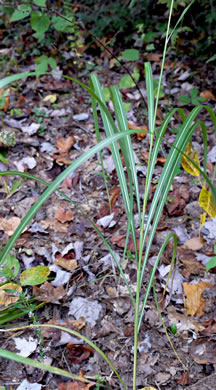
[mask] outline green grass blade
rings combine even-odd
[[[117,143],[113,142],[110,146],[112,155],[114,162],[123,198],[127,216],[131,227],[131,231],[134,244],[135,248],[135,251],[137,251],[136,246],[137,248],[136,239],[136,234],[134,222],[133,217],[133,211],[131,210],[131,206],[133,197],[133,193],[129,194],[132,196],[129,196],[127,183],[124,170],[122,163],[120,154],[119,152]],[[115,130],[108,119],[106,113],[103,109],[99,101],[99,104],[106,134],[108,136],[109,136],[116,132],[116,130],[119,134],[118,129]],[[95,93],[104,104],[105,104],[103,95],[101,87],[98,78],[96,74],[91,74],[90,79],[94,88]],[[120,134],[127,134],[125,132]]]
[[[21,79],[24,78],[31,76],[36,76],[36,73],[34,72],[22,72],[24,73],[19,73],[14,75],[8,76],[0,80],[0,88],[4,88],[5,87],[9,84],[13,82]]]
[[[100,134],[98,121],[97,106],[97,102],[94,96],[92,95],[91,94],[92,109],[93,111],[94,127],[95,125],[97,143],[99,143],[101,139],[100,138]],[[102,151],[100,151],[99,154],[101,168],[105,186],[109,204],[110,210],[111,213],[111,207],[109,191],[108,184],[104,167]],[[90,86],[93,91],[93,86],[91,80],[90,81]]]
[[[134,185],[134,189],[136,198],[139,217],[140,223],[141,225],[141,218],[140,199],[139,188],[135,161],[133,147],[130,136],[126,136],[121,140],[119,141],[121,148],[126,164],[129,178],[131,177],[132,181]],[[118,124],[120,131],[124,132],[129,130],[128,123],[123,104],[121,95],[118,87],[113,85],[110,89],[111,95]]]
[[[151,135],[150,140],[151,138],[150,145],[152,141],[153,143],[154,131],[154,99],[153,84],[153,80],[151,64],[148,62],[147,61],[144,65],[145,73],[146,88],[147,94],[148,115],[148,125]]]

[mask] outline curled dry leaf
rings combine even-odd
[[[82,361],[86,360],[90,357],[94,355],[94,351],[90,346],[78,345],[69,343],[67,346],[68,349],[66,353],[67,359],[70,359],[73,363],[77,364],[81,364],[82,362]]]

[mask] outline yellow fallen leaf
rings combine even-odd
[[[48,96],[44,97],[43,101],[47,102],[47,101],[51,103],[55,103],[57,99],[57,95],[55,94],[49,94],[51,95],[46,95]]]
[[[199,170],[193,165],[189,159],[188,159],[183,155],[181,159],[181,163],[184,170],[194,176],[199,176],[200,174]],[[185,153],[185,154],[193,160],[200,169],[200,165],[199,158],[197,153],[193,148],[192,150],[192,145],[190,142],[187,146]]]
[[[203,291],[208,287],[211,287],[213,284],[209,282],[200,281],[198,284],[193,284],[185,282],[183,282],[183,286],[185,294],[185,298],[184,305],[188,314],[193,316],[200,317],[204,314],[205,300],[202,296]]]
[[[19,294],[15,295],[16,293],[5,291],[5,289],[15,290],[19,293],[22,293],[22,287],[14,283],[7,283],[7,284],[0,286],[0,304],[6,306],[7,306],[12,303],[15,303],[19,298]]]
[[[216,215],[216,207],[213,196],[212,192],[210,192],[205,188],[203,187],[200,193],[198,201],[200,206],[201,207],[208,213],[211,219],[213,219]]]

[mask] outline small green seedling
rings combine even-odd
[[[209,270],[216,267],[216,256],[215,256],[213,257],[212,257],[209,261],[206,266],[206,272],[209,272]],[[216,243],[215,241],[214,250],[215,255],[216,253]]]
[[[185,105],[189,105],[190,104],[196,106],[202,104],[200,103],[205,101],[205,99],[203,97],[199,96],[198,95],[199,92],[197,88],[190,89],[189,96],[182,96],[178,97],[178,99],[183,106]]]
[[[178,337],[177,331],[177,327],[176,324],[172,323],[170,329],[172,335],[176,337]]]

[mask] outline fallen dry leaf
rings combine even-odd
[[[194,238],[187,240],[184,244],[183,246],[182,244],[182,248],[191,249],[189,250],[197,251],[201,249],[205,243],[205,239],[202,237],[194,237]]]
[[[184,333],[190,331],[194,331],[197,333],[201,332],[204,328],[204,326],[197,321],[185,314],[178,313],[174,307],[170,306],[167,309],[169,321],[170,321],[170,326],[172,323],[176,324],[178,332],[180,333]]]
[[[189,372],[187,371],[188,372],[183,372],[181,378],[177,380],[177,382],[178,384],[183,386],[191,384],[190,383]]]
[[[52,218],[40,222],[41,226],[46,230],[47,229],[54,230],[56,232],[63,233],[67,233],[68,231],[68,227],[69,225],[67,223],[63,224],[59,222],[56,221],[56,218]]]
[[[39,301],[46,302],[51,302],[57,304],[59,303],[59,299],[60,301],[66,294],[66,292],[63,286],[60,286],[56,288],[54,287],[47,281],[39,287],[35,286],[33,286],[33,294],[35,298]]]
[[[198,339],[193,341],[190,347],[190,354],[194,360],[197,364],[216,364],[216,342],[213,340],[209,340],[209,338],[205,339]]]
[[[212,287],[213,285],[212,283],[208,282],[200,281],[200,282],[196,284],[183,282],[183,286],[186,297],[184,301],[184,305],[188,314],[193,316],[200,317],[204,314],[205,303],[205,299],[202,296],[203,291],[208,287]]]
[[[6,306],[10,305],[9,304],[17,302],[19,298],[19,295],[16,295],[16,293],[8,292],[4,290],[6,289],[15,290],[19,293],[22,293],[22,287],[14,283],[7,283],[7,284],[0,286],[0,304]]]
[[[140,132],[136,133],[137,139],[139,141],[140,141],[145,138],[148,132],[148,128],[145,126],[141,126],[141,127],[136,125],[136,124],[132,122],[128,122],[128,125],[129,129],[134,129],[143,130],[143,132]]]
[[[62,267],[63,268],[69,271],[73,270],[73,269],[77,268],[77,261],[75,260],[68,260],[62,257],[57,258],[54,262],[54,264],[55,264]]]
[[[21,219],[17,217],[13,217],[9,219],[1,218],[0,219],[0,230],[3,230],[8,236],[12,236],[12,234],[13,234],[20,223],[21,221]]]
[[[68,153],[73,145],[75,141],[74,136],[71,136],[67,138],[65,138],[58,136],[57,139],[56,148],[57,148],[59,153]]]
[[[162,54],[160,53],[147,53],[145,56],[148,62],[149,61],[156,62],[160,62],[162,57]]]
[[[174,215],[179,216],[184,214],[184,211],[186,203],[184,199],[178,195],[176,195],[174,200],[172,200],[172,202],[167,204],[166,207],[167,210],[169,215],[174,216]],[[173,196],[174,198],[174,195]]]
[[[197,261],[195,255],[193,251],[180,247],[179,249],[178,247],[179,257],[179,261],[183,264],[186,269],[190,274],[199,275],[200,271],[205,271],[205,267],[204,266],[201,262]]]
[[[211,100],[215,101],[216,99],[215,95],[209,90],[206,90],[200,93],[201,98],[202,97],[207,101]]]
[[[74,382],[59,382],[58,385],[58,390],[88,390],[92,387],[95,386],[95,383],[87,384],[85,384],[81,382],[72,381]]]
[[[54,317],[49,321],[44,324],[61,326],[65,328],[71,329],[77,331],[79,331],[84,328],[85,324],[85,321],[83,317],[81,317],[77,320],[68,320],[64,321],[55,317]],[[58,338],[60,339],[61,332],[63,332],[60,329],[47,327],[46,328],[42,328],[42,337],[45,338]]]
[[[64,208],[60,207],[56,210],[56,212],[55,216],[58,221],[62,223],[69,222],[67,221],[72,221],[74,217],[74,215],[72,211],[73,210],[65,210]]]
[[[84,360],[87,360],[90,356],[94,355],[94,350],[89,346],[85,346],[80,344],[78,345],[69,343],[68,345],[67,343],[67,348],[66,355],[67,359],[70,359],[73,363],[77,364],[81,364]]]

